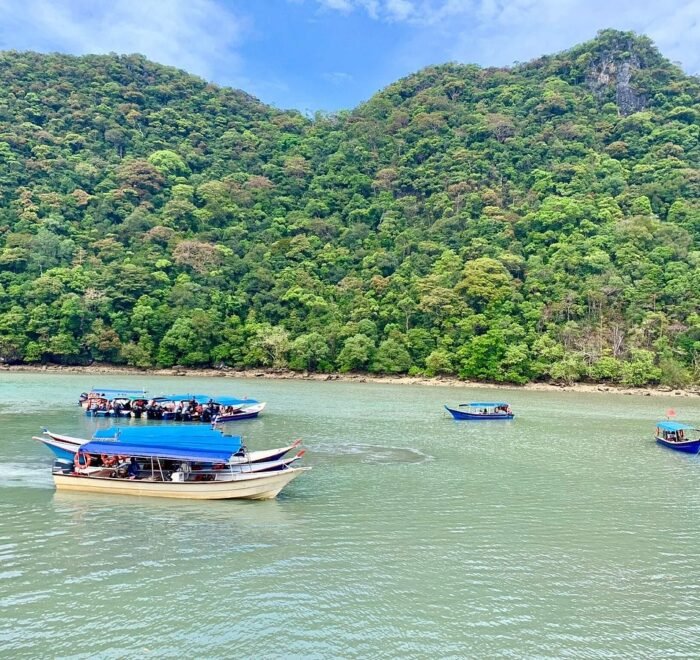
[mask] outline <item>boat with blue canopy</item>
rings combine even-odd
[[[673,421],[657,421],[655,437],[657,443],[675,450],[688,453],[697,454],[700,450],[700,430],[691,425]]]
[[[460,404],[455,408],[445,405],[445,409],[452,415],[455,420],[506,420],[513,419],[514,415],[508,403],[502,402],[471,402]]]
[[[204,443],[216,443],[222,438],[232,438],[241,443],[241,436],[225,436],[219,431],[209,426],[197,426],[181,424],[173,424],[169,425],[129,426],[121,426],[117,425],[95,430],[91,439],[116,442],[138,442],[149,441],[160,442],[164,441],[170,444],[180,443],[190,445],[200,439]]]
[[[127,417],[134,416],[135,412],[143,409],[147,401],[146,390],[130,390],[119,388],[94,388],[88,393],[84,392],[80,395],[79,403],[85,410],[86,415],[92,417]]]
[[[207,426],[173,424],[169,425],[132,427],[126,426],[115,426],[96,430],[91,440],[118,443],[128,442],[196,446],[216,445],[221,438],[232,438],[242,446],[231,461],[235,464],[264,462],[281,460],[287,453],[301,445],[301,440],[297,440],[287,446],[264,450],[248,451],[239,436],[224,436],[220,431]],[[57,433],[44,429],[41,437],[37,436],[33,438],[49,448],[58,460],[72,464],[78,448],[90,441],[86,439]]]
[[[267,471],[243,470],[232,462],[241,447],[240,439],[220,436],[219,442],[205,446],[189,446],[182,444],[93,440],[79,446],[74,464],[69,466],[56,460],[52,472],[56,489],[86,492],[192,499],[272,499],[291,481],[309,468],[299,468],[283,465]]]
[[[211,440],[205,444],[193,444],[173,443],[164,441],[156,443],[145,437],[142,441],[128,440],[106,440],[94,439],[80,446],[78,452],[94,455],[117,455],[138,456],[147,458],[158,457],[167,458],[172,460],[193,461],[208,463],[228,463],[242,448],[241,438],[219,436],[216,441]]]
[[[155,397],[149,401],[145,409],[146,416],[150,419],[156,419],[180,421],[195,421],[221,423],[257,417],[267,404],[254,399],[240,398],[229,396],[213,396],[196,394],[173,394]]]

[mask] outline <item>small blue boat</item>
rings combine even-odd
[[[659,421],[657,425],[655,437],[657,443],[675,450],[687,453],[696,454],[700,451],[700,438],[698,434],[700,430],[690,425],[672,421]]]
[[[471,402],[469,403],[459,404],[458,408],[452,408],[446,405],[445,408],[456,420],[509,420],[514,418],[514,414],[508,404],[504,402]]]

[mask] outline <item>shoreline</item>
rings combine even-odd
[[[467,381],[452,377],[425,377],[380,375],[359,373],[313,373],[271,369],[267,368],[249,369],[182,368],[178,367],[163,369],[142,369],[134,367],[98,364],[88,366],[52,365],[0,365],[0,372],[59,373],[86,374],[197,377],[242,378],[259,378],[285,380],[329,381],[446,387],[461,387],[467,389],[488,389],[511,390],[595,393],[606,393],[641,396],[671,396],[694,397],[700,396],[700,388],[684,389],[675,389],[665,386],[659,386],[647,388],[618,386],[605,383],[577,383],[569,385],[550,383],[529,383],[522,385],[486,383],[475,381]]]

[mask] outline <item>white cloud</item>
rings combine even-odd
[[[678,61],[692,74],[700,71],[700,51],[696,48],[700,40],[700,0],[667,0],[663,3],[641,2],[637,0],[373,0],[371,10],[367,0],[316,0],[330,10],[332,2],[343,2],[345,14],[355,10],[366,12],[373,19],[390,23],[402,23],[411,28],[412,35],[397,54],[404,66],[422,67],[428,58],[434,63],[449,60],[477,62],[483,65],[504,65],[563,50],[595,36],[596,31],[607,27],[633,31],[650,36],[665,56]]]
[[[79,54],[115,52],[124,53],[140,53],[156,61],[180,67],[209,79],[219,67],[235,65],[235,47],[239,45],[247,23],[215,0],[67,0],[60,2],[49,0],[3,0],[0,4],[0,38],[4,47],[45,51],[50,50]]]
[[[393,20],[400,21],[404,21],[410,18],[415,13],[416,9],[413,3],[408,0],[386,0],[386,11],[389,17]]]
[[[344,72],[328,72],[323,74],[322,73],[322,78],[327,81],[335,85],[341,85],[349,83],[353,81],[353,77],[351,74]]]
[[[355,6],[354,0],[319,0],[319,4],[323,6],[328,9],[341,11],[342,12],[347,13],[353,10]]]

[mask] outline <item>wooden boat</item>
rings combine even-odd
[[[260,402],[250,405],[245,405],[235,406],[226,413],[217,415],[213,420],[213,424],[221,424],[246,419],[251,419],[258,416],[266,406],[266,402]]]
[[[688,453],[697,454],[700,450],[700,430],[690,425],[685,424],[673,421],[661,421],[657,423],[655,437],[657,443],[675,450]]]
[[[133,402],[137,400],[146,400],[146,390],[128,390],[116,388],[97,388],[93,387],[90,391],[81,393],[79,400],[79,405],[85,409],[86,415],[94,417],[116,417],[121,416],[126,417],[131,415],[131,407]]]
[[[217,431],[213,431],[208,427],[171,425],[169,426],[141,427],[134,429],[127,427],[113,427],[97,430],[92,439],[109,439],[113,442],[120,442],[119,437],[126,441],[137,439],[145,441],[150,440],[154,443],[166,442],[173,443],[177,437],[183,442],[190,445],[197,444],[206,444],[207,439],[214,441],[224,437],[232,437],[241,440],[239,436],[223,436]],[[57,459],[72,465],[76,451],[80,446],[86,444],[89,440],[60,434],[44,429],[42,437],[32,438],[41,442],[53,452]],[[241,442],[242,453],[232,456],[230,463],[236,465],[280,460],[286,454],[301,445],[301,440],[297,440],[287,446],[264,450],[252,451],[246,451]],[[173,433],[179,428],[186,432]]]
[[[143,411],[148,419],[157,419],[167,421],[188,422],[223,423],[254,418],[265,408],[266,404],[253,399],[243,399],[227,396],[219,396],[213,397],[203,394],[175,394],[171,395],[155,397],[148,402]]]
[[[95,400],[109,400],[120,397],[129,398],[137,398],[135,397],[145,398],[146,394],[146,389],[134,390],[128,390],[120,388],[103,388],[93,387],[90,391],[81,393],[79,397],[79,404],[84,408],[88,408],[91,402]]]
[[[507,420],[515,418],[509,404],[502,402],[471,402],[467,403],[459,404],[458,408],[452,408],[446,405],[443,407],[457,420]]]
[[[207,447],[127,442],[116,442],[108,440],[93,440],[80,446],[77,453],[76,467],[56,462],[52,471],[55,485],[59,490],[191,499],[272,499],[291,481],[309,468],[284,467],[269,472],[248,472],[237,469],[229,463],[240,447],[238,439],[221,437],[218,442]],[[118,466],[80,466],[80,458],[117,458],[124,463]]]
[[[290,467],[279,471],[259,473],[247,473],[237,474],[226,480],[202,481],[164,481],[147,478],[141,479],[114,478],[109,476],[85,475],[74,473],[68,469],[59,467],[53,471],[53,478],[57,490],[157,497],[210,500],[215,499],[273,499],[290,482],[304,472],[310,470],[310,467],[294,468]]]

